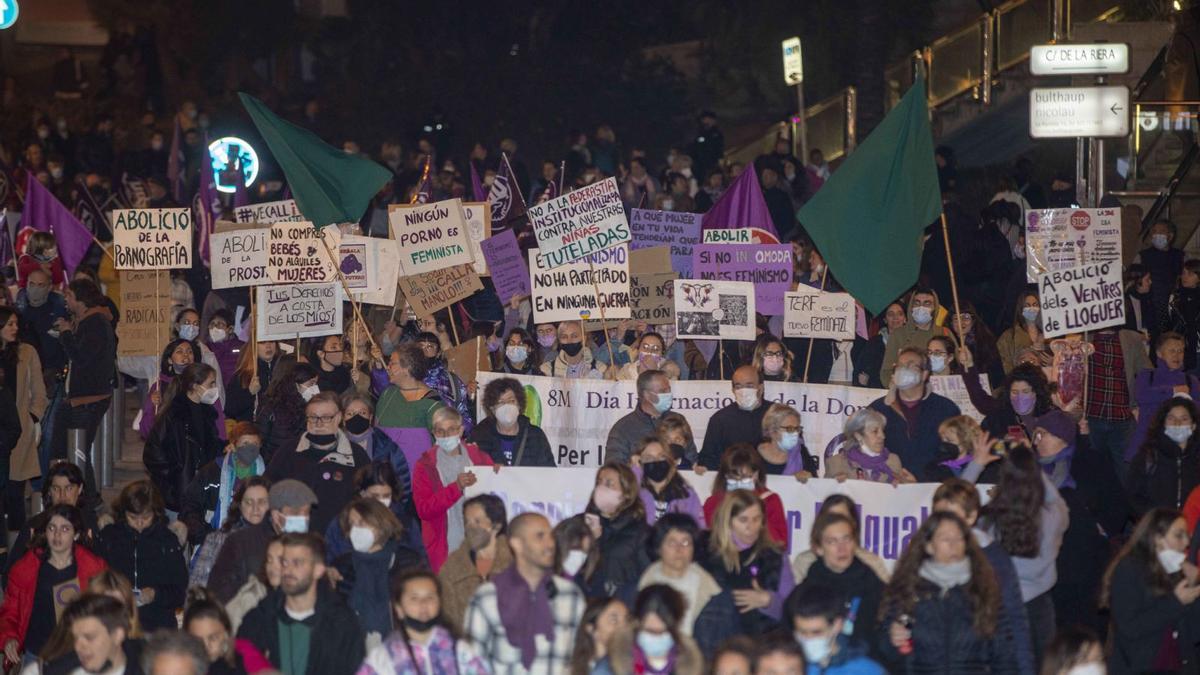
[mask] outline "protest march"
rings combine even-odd
[[[785,71],[801,109],[762,144],[725,142],[723,114],[700,108],[688,137],[645,140],[594,112],[562,111],[594,126],[561,139],[515,139],[508,122],[468,129],[440,110],[418,131],[384,128],[345,105],[329,116],[311,99],[231,75],[221,94],[131,94],[119,73],[132,68],[149,93],[145,35],[112,30],[91,91],[66,46],[54,66],[55,91],[0,127],[0,553],[0,673],[134,675],[512,673],[567,674],[1200,673],[1200,257],[1191,257],[1194,224],[1167,207],[1187,169],[1159,193],[1107,187],[1086,168],[1107,171],[1101,133],[1080,133],[1069,158],[1034,132],[1000,161],[937,122],[941,83],[929,49],[860,134],[834,149],[805,103],[798,39],[783,41]],[[1088,46],[1056,41],[1029,57],[1031,77],[1126,53],[1104,41]],[[1145,97],[1134,133],[1173,133],[1195,159],[1194,116],[1161,131]],[[313,65],[303,58],[247,60],[256,76]],[[1135,154],[1116,162],[1122,180],[1147,180]],[[1179,12],[1176,37],[1200,26],[1200,13]],[[1041,104],[1076,100],[1047,94],[1028,101],[1035,121]],[[1120,199],[1154,198],[1148,211]]]

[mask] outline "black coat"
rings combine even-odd
[[[853,371],[852,385],[857,386],[863,386],[875,388],[884,388],[879,376],[887,348],[880,333],[868,340],[856,338],[851,349],[851,356]],[[865,383],[860,380],[864,374],[867,380]]]
[[[1154,444],[1152,454],[1139,450],[1130,463],[1126,484],[1136,518],[1156,507],[1181,509],[1189,494],[1200,482],[1200,440],[1194,435],[1182,452],[1177,444],[1161,434]]]
[[[602,532],[595,544],[601,554],[592,576],[587,580],[585,591],[589,598],[610,596],[627,583],[637,581],[651,562],[646,545],[651,531],[643,517],[635,517],[628,512],[612,520],[601,517]]]
[[[209,577],[209,588],[221,602],[227,602],[232,599],[251,576],[259,572],[263,565],[269,543],[276,535],[269,513],[261,523],[231,532],[222,545],[213,564]]]
[[[1197,366],[1197,356],[1200,351],[1200,288],[1185,288],[1181,287],[1176,289],[1171,297],[1169,305],[1169,328],[1183,335],[1186,342],[1184,371],[1192,371]]]
[[[171,402],[166,419],[156,423],[147,439],[143,452],[143,460],[150,477],[162,495],[166,509],[178,512],[181,508],[184,493],[202,466],[221,456],[225,443],[218,437],[216,426],[216,410],[210,405],[192,402],[181,393]]]
[[[525,415],[519,415],[518,420],[517,449],[524,445],[520,463],[515,462],[518,451],[515,447],[511,461],[501,452],[499,435],[494,417],[490,416],[484,419],[475,426],[468,440],[476,444],[493,459],[497,466],[511,466],[556,467],[554,455],[544,431],[539,427],[533,425]]]
[[[888,627],[896,617],[886,617],[877,630],[877,644],[880,650],[889,660],[904,664],[904,673],[937,673],[947,675],[967,675],[989,673],[1017,673],[1015,653],[1005,648],[1003,642],[993,637],[983,637],[973,630],[973,614],[965,586],[954,587],[944,596],[939,597],[940,590],[930,582],[920,578],[916,587],[918,599],[911,613],[913,652],[903,658],[891,643]]]
[[[257,406],[269,386],[273,369],[278,360],[269,363],[259,358],[258,363],[257,377],[260,387],[258,396],[251,394],[247,388],[242,386],[240,379],[236,375],[225,382],[225,403],[224,412],[227,420],[248,421],[254,421]]]
[[[71,366],[68,382],[71,398],[112,395],[112,385],[116,364],[116,338],[111,311],[102,307],[88,309],[73,331],[63,331],[60,336],[60,342],[69,359]]]
[[[306,675],[354,675],[365,656],[365,635],[354,613],[333,591],[328,589],[324,579],[314,580],[319,586],[316,605],[306,671]],[[280,668],[279,623],[286,616],[283,593],[277,590],[267,595],[259,604],[246,615],[236,637],[249,640],[276,668]]]
[[[166,520],[160,518],[140,534],[124,522],[115,523],[104,528],[101,532],[97,551],[113,569],[125,575],[136,588],[154,588],[155,594],[153,601],[138,608],[139,620],[144,632],[148,634],[159,628],[177,628],[175,610],[184,604],[188,580],[188,570],[178,538],[167,527]]]
[[[1179,630],[1178,645],[1184,665],[1182,672],[1195,672],[1198,656],[1196,646],[1198,635],[1195,622],[1200,616],[1200,604],[1182,605],[1170,590],[1163,594],[1153,594],[1148,583],[1149,570],[1142,561],[1127,556],[1116,565],[1111,579],[1110,600],[1112,630],[1109,639],[1111,650],[1107,671],[1112,675],[1142,673],[1150,670],[1167,631]]]
[[[854,641],[865,645],[872,650],[873,656],[879,656],[875,651],[877,643],[877,617],[885,584],[872,569],[856,558],[846,570],[841,573],[835,573],[826,566],[819,557],[810,568],[804,580],[792,591],[792,595],[800,593],[806,588],[819,587],[827,588],[839,594],[849,606],[857,604],[854,620],[854,630],[851,637]]]

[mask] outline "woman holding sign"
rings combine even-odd
[[[143,403],[138,424],[138,430],[143,440],[148,441],[157,417],[162,409],[168,403],[166,393],[168,387],[175,378],[193,364],[199,362],[200,351],[195,342],[185,339],[175,339],[168,343],[162,354],[160,361],[160,373],[158,381],[151,385],[147,396]],[[223,407],[219,405],[215,407],[219,439],[226,440],[225,420]]]

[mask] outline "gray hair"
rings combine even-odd
[[[354,402],[361,402],[366,406],[370,414],[374,416],[375,410],[375,406],[370,396],[353,391],[343,394],[341,401],[341,405],[343,412]]]
[[[447,420],[451,421],[459,425],[463,425],[463,416],[453,407],[445,406],[439,408],[432,413],[430,423],[430,427],[435,426],[440,422]]]
[[[193,667],[192,671],[193,675],[205,675],[209,667],[208,656],[203,642],[198,638],[186,632],[179,630],[159,629],[147,641],[141,659],[142,671],[148,675],[154,675],[153,665],[158,656],[169,654],[190,659]]]
[[[848,445],[858,445],[857,434],[865,433],[866,428],[871,425],[877,425],[882,428],[886,427],[886,419],[883,414],[871,408],[865,407],[857,410],[845,422],[843,430],[843,440]]]

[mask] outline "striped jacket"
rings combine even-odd
[[[464,621],[464,632],[482,658],[490,664],[492,672],[498,675],[553,675],[569,671],[574,638],[587,602],[581,590],[571,581],[553,575],[554,594],[550,601],[554,627],[553,641],[538,639],[538,654],[529,669],[524,668],[521,651],[508,641],[505,627],[500,618],[496,588],[493,582],[484,583],[476,590],[469,603]]]

